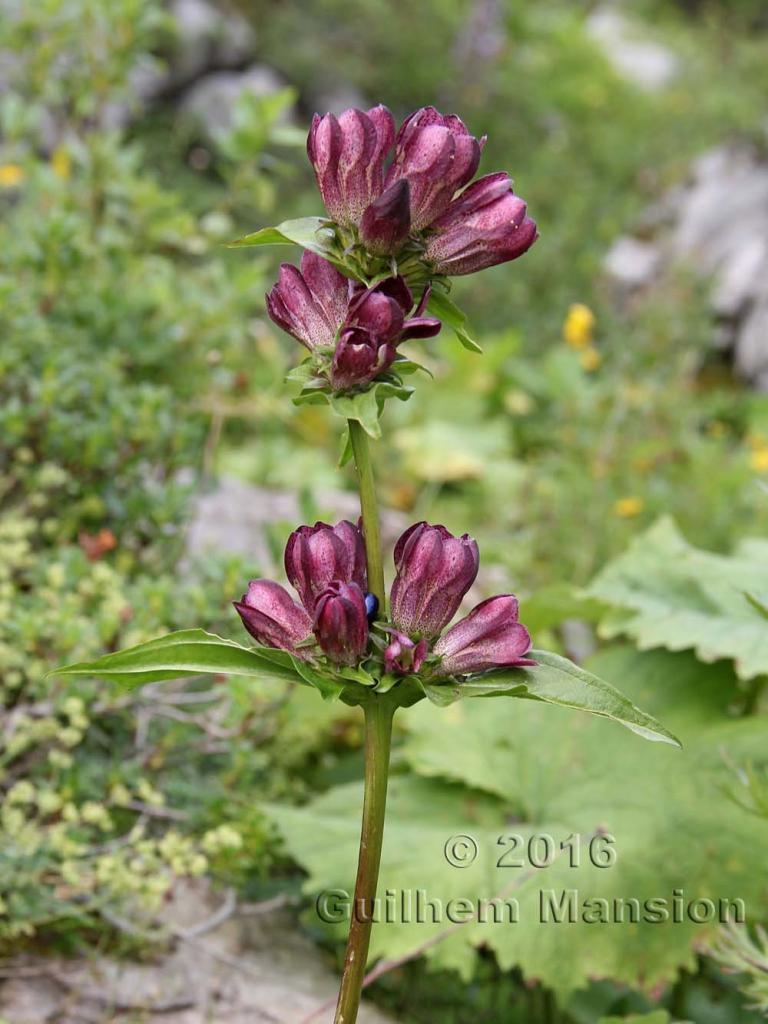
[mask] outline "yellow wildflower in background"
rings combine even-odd
[[[594,314],[589,307],[581,303],[570,305],[562,330],[564,340],[571,347],[577,350],[587,349],[591,345],[593,338],[593,333],[596,321]]]
[[[638,515],[643,511],[644,503],[640,497],[634,496],[629,496],[617,500],[614,504],[614,513],[621,518],[631,518]]]
[[[595,347],[590,345],[579,353],[579,361],[583,369],[587,372],[593,372],[598,369],[602,361],[602,357],[600,353]]]
[[[750,456],[750,465],[753,470],[760,473],[768,472],[768,446],[764,447],[755,447]]]
[[[0,187],[5,188],[12,188],[16,187],[22,183],[24,179],[24,169],[18,164],[9,163],[7,164],[0,164]]]
[[[707,426],[707,432],[710,437],[717,439],[721,439],[727,436],[728,429],[725,423],[719,420],[712,420]]]
[[[70,178],[72,162],[71,156],[66,148],[59,146],[53,152],[51,158],[51,167],[54,173],[60,178],[64,180]]]

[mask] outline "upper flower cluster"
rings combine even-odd
[[[290,536],[285,552],[285,573],[302,600],[298,604],[280,584],[269,580],[252,580],[246,594],[235,605],[247,630],[260,644],[283,649],[304,660],[317,661],[320,650],[335,667],[351,667],[378,660],[383,671],[397,675],[417,674],[431,681],[509,666],[534,664],[525,657],[531,646],[528,631],[518,620],[518,600],[512,595],[501,595],[485,600],[445,632],[477,574],[479,558],[477,543],[466,534],[456,538],[443,527],[420,522],[409,528],[397,542],[394,554],[396,573],[390,596],[390,615],[375,622],[378,609],[374,597],[367,592],[364,546],[359,528],[344,520],[333,527],[324,523],[301,527]]]
[[[510,177],[502,172],[488,175],[469,185],[478,168],[485,137],[476,139],[456,115],[442,115],[433,107],[422,108],[408,117],[397,132],[391,112],[381,104],[366,112],[352,108],[337,117],[332,114],[314,117],[308,139],[308,152],[329,217],[373,255],[415,257],[430,274],[460,276],[515,259],[529,249],[537,237],[536,223],[527,216],[526,203],[513,193]]]
[[[339,115],[314,116],[308,139],[308,152],[329,217],[327,259],[306,251],[300,269],[283,263],[278,282],[266,298],[270,318],[311,350],[307,388],[336,392],[364,391],[394,365],[398,343],[409,338],[434,336],[441,329],[438,319],[423,316],[434,279],[471,273],[521,256],[538,237],[535,222],[527,216],[526,203],[513,193],[509,176],[501,171],[473,181],[486,138],[476,139],[456,115],[442,115],[433,107],[424,107],[408,117],[397,132],[389,109],[380,105],[366,112],[353,108]],[[413,289],[419,288],[419,299],[414,301]]]

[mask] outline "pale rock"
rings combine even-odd
[[[670,240],[671,258],[684,261],[698,272],[712,279],[711,305],[714,313],[723,321],[723,333],[727,346],[733,348],[737,372],[764,391],[768,374],[768,165],[747,146],[726,145],[708,152],[695,162],[691,184],[678,201],[678,221]]]
[[[41,957],[17,962],[18,976],[0,984],[0,1015],[13,1024],[78,1024],[139,1019],[145,1024],[295,1024],[326,1004],[332,1005],[317,1017],[317,1024],[331,1024],[338,979],[325,957],[296,926],[294,913],[274,904],[256,909],[258,913],[235,913],[222,922],[219,912],[226,897],[212,891],[204,879],[175,886],[173,898],[163,910],[163,922],[170,931],[187,929],[190,938],[177,940],[166,953],[161,952],[151,961],[134,962],[95,954],[79,958]],[[365,1003],[360,1008],[359,1024],[395,1024],[391,1018]],[[220,921],[208,930],[205,922]],[[13,974],[12,961],[5,967]]]
[[[721,270],[726,262],[733,259],[753,237],[763,236],[768,228],[768,167],[758,162],[750,149],[724,146],[706,154],[695,163],[691,186],[680,197],[677,212],[677,223],[671,238],[672,256],[688,260],[704,274],[712,274]]]
[[[723,318],[734,318],[743,312],[751,303],[760,285],[768,276],[768,237],[758,236],[747,240],[723,268],[717,280],[711,299],[714,311]]]
[[[301,520],[299,500],[295,491],[277,490],[250,485],[231,477],[223,477],[217,481],[214,487],[196,498],[186,538],[187,559],[193,560],[212,553],[238,555],[249,559],[255,568],[265,572],[272,567],[273,559],[267,540],[267,527],[274,522],[286,522],[286,536]],[[345,518],[356,522],[360,512],[359,499],[354,493],[338,490],[318,491],[314,496],[316,503],[331,522]],[[387,509],[382,515],[382,533],[385,544],[392,544],[408,524],[406,517],[398,512]]]
[[[195,121],[206,139],[213,143],[232,126],[232,109],[241,96],[249,93],[256,96],[269,95],[283,88],[285,84],[275,71],[267,66],[256,64],[242,71],[220,71],[206,75],[193,84],[186,93],[181,106],[182,112]]]
[[[242,16],[231,10],[224,11],[206,0],[172,0],[169,11],[175,22],[176,34],[176,44],[173,65],[174,76],[178,79],[193,79],[211,67],[222,68],[236,67],[249,59],[255,48],[255,34],[249,22]]]
[[[656,275],[661,259],[659,248],[654,244],[627,236],[623,236],[615,241],[605,257],[604,266],[607,273],[617,284],[627,289],[635,289],[649,284]]]
[[[19,976],[0,983],[0,1019],[7,1021],[11,1024],[45,1024],[55,1018],[60,1001],[60,988],[52,979],[43,973],[44,964],[20,963]],[[42,972],[37,976],[32,969],[39,966]],[[29,975],[23,974],[27,968],[31,969]]]
[[[619,75],[646,91],[659,91],[669,84],[679,70],[679,59],[670,49],[650,39],[641,37],[639,28],[631,23],[620,11],[611,6],[603,5],[592,12],[586,20],[586,29],[591,38],[598,44]]]
[[[716,346],[732,352],[736,371],[761,390],[768,390],[768,164],[756,151],[745,145],[727,144],[706,152],[693,163],[689,183],[672,189],[643,222],[646,231],[653,230],[654,243],[626,237],[618,239],[605,258],[605,272],[631,290],[676,265],[686,267],[711,283],[710,305],[717,322]]]
[[[371,105],[359,90],[349,84],[342,84],[325,90],[321,89],[313,97],[313,105],[318,113],[331,113],[338,116],[346,110],[352,108],[367,110]]]
[[[740,327],[736,339],[735,360],[737,369],[742,376],[757,382],[761,391],[768,391],[768,338],[768,294],[764,294],[754,305]]]

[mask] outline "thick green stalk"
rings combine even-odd
[[[372,694],[364,705],[365,725],[365,789],[358,866],[343,973],[334,1024],[355,1024],[357,1017],[369,946],[374,904],[376,895],[383,837],[393,716],[397,706],[392,694]]]
[[[368,437],[364,429],[358,421],[349,419],[348,426],[359,483],[361,509],[366,551],[368,587],[378,600],[382,615],[385,609],[385,592],[379,519]]]
[[[397,705],[395,695],[370,693],[363,703],[365,722],[365,768],[364,801],[357,874],[342,978],[334,1024],[356,1024],[370,940],[382,847],[393,716]],[[366,552],[368,588],[377,598],[383,615],[385,611],[385,593],[378,509],[368,437],[359,421],[349,420],[348,427],[359,484],[361,511]]]

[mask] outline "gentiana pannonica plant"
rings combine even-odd
[[[448,297],[452,278],[518,259],[537,241],[537,228],[504,171],[474,179],[485,140],[473,137],[460,119],[427,106],[409,116],[398,130],[387,107],[313,118],[307,146],[326,213],[259,230],[234,245],[297,244],[304,249],[299,268],[286,262],[266,300],[269,317],[309,351],[290,377],[298,386],[297,403],[326,403],[345,425],[341,463],[355,460],[362,512],[358,523],[301,525],[290,534],[285,551],[285,573],[299,600],[277,581],[254,579],[235,607],[255,645],[247,646],[193,628],[97,660],[66,667],[59,674],[98,676],[131,685],[201,673],[227,673],[315,686],[323,698],[361,707],[365,724],[365,781],[360,850],[351,923],[335,1021],[351,1024],[356,1020],[367,959],[382,848],[393,715],[428,697],[436,711],[460,699],[495,696],[531,699],[571,707],[615,719],[646,738],[677,743],[667,731],[608,684],[557,655],[533,649],[513,594],[492,596],[450,625],[478,573],[479,549],[471,535],[454,536],[442,526],[419,521],[404,532],[394,548],[394,581],[387,596],[370,443],[381,438],[381,418],[387,398],[409,399],[414,389],[403,381],[421,368],[399,351],[401,342],[433,337],[447,324],[465,346],[477,349],[462,312]]]

